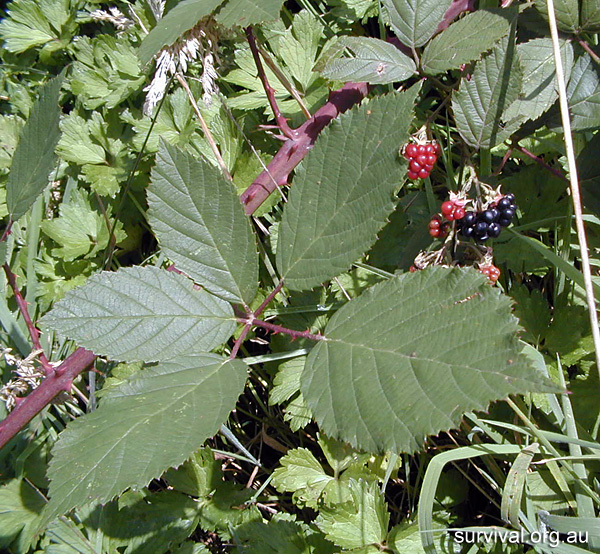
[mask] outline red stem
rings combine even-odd
[[[0,450],[4,446],[39,413],[50,403],[53,398],[63,391],[70,392],[72,383],[76,376],[82,372],[93,363],[96,357],[93,353],[82,348],[79,348],[56,369],[54,373],[47,376],[37,388],[24,398],[6,418],[0,422]]]
[[[16,276],[11,270],[9,265],[5,262],[3,268],[15,297],[19,310],[25,322],[35,350],[40,351],[39,359],[45,374],[48,375],[54,373],[54,369],[42,349],[39,337],[39,332],[33,323],[29,314],[26,301],[22,295],[16,283]]]
[[[593,50],[586,41],[581,38],[582,37],[577,37],[577,39],[579,43],[590,56],[597,64],[600,64],[600,58]]]
[[[331,121],[366,97],[369,89],[367,83],[348,83],[340,89],[331,92],[328,102],[321,107],[312,117],[294,131],[295,137],[287,140],[268,165],[266,170],[262,172],[241,196],[241,201],[244,205],[246,214],[251,216],[277,187],[287,185],[289,175],[311,149],[320,133]]]
[[[543,160],[517,143],[513,141],[512,146],[528,157],[535,161],[540,165],[562,180],[568,182],[567,177],[563,173],[549,165]]]
[[[283,286],[283,280],[281,280],[275,288],[267,297],[259,307],[254,313],[254,317],[260,316],[262,313],[270,303],[281,290]]]
[[[11,233],[13,223],[12,216],[9,216],[9,220],[6,228],[4,232],[0,238],[0,243],[5,241]]]
[[[241,333],[238,339],[235,341],[234,346],[229,357],[230,359],[234,359],[237,355],[237,354],[247,335],[252,327],[251,323],[247,323]]]
[[[286,334],[295,338],[307,338],[311,340],[318,341],[326,340],[325,336],[318,334],[313,334],[307,331],[297,331],[286,328],[279,325],[273,324],[254,318],[253,317],[251,324],[264,328],[274,333],[279,333]]]
[[[275,116],[276,121],[279,128],[288,139],[294,139],[296,135],[295,131],[291,129],[286,119],[282,114],[278,106],[275,96],[275,91],[270,85],[262,64],[255,37],[251,25],[245,29],[246,36],[258,71],[258,76],[262,83],[265,90],[268,101]]]

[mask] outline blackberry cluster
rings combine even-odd
[[[517,209],[515,202],[515,196],[511,193],[501,198],[496,204],[493,204],[485,210],[480,212],[467,211],[462,219],[457,221],[458,231],[461,235],[467,238],[473,238],[478,242],[485,242],[490,238],[495,238],[499,236],[503,227],[507,227],[511,224]]]
[[[409,160],[409,164],[408,177],[413,180],[420,178],[425,178],[429,176],[441,152],[441,148],[437,142],[433,141],[427,144],[415,144],[411,143],[407,145],[404,150],[404,157]]]

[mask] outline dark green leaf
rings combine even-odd
[[[572,128],[579,131],[597,129],[600,125],[600,72],[598,67],[588,54],[584,54],[577,59],[573,68],[567,89],[568,94]]]
[[[45,512],[46,520],[95,500],[106,502],[130,487],[143,487],[152,479],[160,476],[167,468],[179,465],[201,446],[206,439],[216,433],[229,414],[244,386],[247,366],[238,360],[228,360],[212,354],[200,354],[193,356],[182,356],[144,370],[106,397],[99,409],[70,423],[53,448],[53,456],[48,473],[51,480],[50,501]]]
[[[423,46],[434,34],[444,15],[450,6],[452,0],[382,0],[383,12],[398,38],[404,45],[415,47]]]
[[[171,358],[179,353],[209,351],[224,343],[235,331],[235,323],[231,306],[227,303],[202,290],[194,290],[193,283],[185,277],[150,266],[126,268],[115,272],[102,272],[91,277],[85,285],[69,291],[42,320],[44,324],[100,355],[104,355],[116,360],[131,361],[140,360],[151,361]]]
[[[404,180],[405,162],[399,158],[398,149],[407,141],[417,87],[405,92],[379,97],[344,114],[321,134],[315,146],[296,174],[280,227],[277,251],[277,265],[288,286],[295,290],[309,289],[343,272],[371,246],[393,207],[393,192]]]
[[[351,81],[364,81],[375,84],[385,84],[405,80],[415,74],[416,68],[413,60],[404,54],[395,46],[382,40],[366,37],[342,37],[339,42],[341,46],[348,48],[352,53],[351,57],[336,58],[329,61],[322,72],[323,76],[329,79],[346,82]]]
[[[222,25],[226,27],[241,26],[247,26],[278,18],[284,0],[229,0],[225,6],[220,10],[217,16],[217,21]]]
[[[139,49],[138,54],[142,65],[146,65],[163,47],[171,45],[175,42],[187,31],[191,29],[204,17],[208,15],[220,5],[225,0],[184,0],[179,3],[164,16],[144,39]]]
[[[467,143],[474,147],[488,149],[501,142],[519,127],[520,117],[504,122],[503,117],[504,112],[517,97],[521,88],[522,72],[515,52],[514,37],[505,39],[489,54],[477,63],[475,70],[469,80],[463,79],[458,92],[453,98],[452,105],[458,130]]]
[[[395,277],[374,287],[336,312],[326,328],[325,337],[309,354],[302,380],[302,393],[322,430],[367,451],[411,452],[419,449],[425,436],[455,427],[465,411],[486,408],[489,402],[512,394],[531,390],[554,391],[553,385],[532,369],[520,354],[517,319],[512,315],[510,300],[491,287],[485,278],[471,269],[451,269],[437,267]]]
[[[0,547],[7,548],[18,536],[17,544],[20,552],[27,552],[33,539],[33,528],[37,522],[45,502],[41,494],[25,481],[20,479],[14,479],[0,486]]]
[[[54,169],[56,161],[55,149],[60,136],[59,127],[59,121],[61,110],[58,104],[60,89],[65,75],[61,74],[44,85],[41,90],[39,98],[34,105],[29,118],[21,131],[19,141],[13,157],[7,185],[7,202],[9,211],[13,220],[17,220],[25,214],[48,184],[50,173]]]
[[[245,214],[234,186],[224,178],[220,170],[164,142],[159,149],[148,192],[149,220],[164,253],[176,264],[177,268],[187,274],[198,283],[215,294],[229,301],[250,304],[255,296],[258,285],[258,255],[256,241],[249,219]]]
[[[579,26],[579,9],[578,0],[554,0],[554,9],[558,27],[561,31],[570,32],[574,32],[578,30]],[[535,0],[535,7],[546,20],[548,20],[548,13],[547,0]]]
[[[421,63],[424,71],[430,74],[442,73],[450,69],[458,69],[461,65],[477,59],[485,52],[491,49],[497,41],[509,32],[509,21],[500,13],[479,10],[466,16],[453,24],[436,37],[426,46],[421,59]]]
[[[581,3],[580,24],[583,31],[594,32],[600,31],[600,2],[597,0],[582,0]]]

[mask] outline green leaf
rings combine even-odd
[[[180,464],[202,445],[207,438],[214,435],[234,407],[245,383],[247,366],[239,360],[227,360],[211,353],[181,356],[140,372],[104,400],[99,409],[70,423],[55,444],[48,472],[50,479],[50,500],[44,515],[47,521],[74,508],[94,500],[106,502],[130,487],[143,487],[170,467]]]
[[[280,492],[294,492],[294,501],[301,506],[305,505],[313,508],[317,508],[319,500],[328,484],[335,478],[326,474],[322,466],[310,451],[305,448],[298,448],[289,451],[280,461],[281,466],[274,471],[272,483]]]
[[[163,477],[169,484],[172,487],[176,490],[197,498],[204,497],[208,497],[215,491],[222,479],[221,463],[215,459],[213,452],[208,448],[202,448],[196,452],[181,466],[176,469],[170,469]]]
[[[405,80],[415,74],[416,68],[413,60],[404,54],[395,46],[382,40],[366,37],[342,37],[338,42],[339,46],[348,48],[353,56],[334,59],[330,60],[322,72],[323,76],[329,79],[346,82],[351,81],[364,81],[374,84],[386,84]]]
[[[278,18],[284,0],[229,0],[225,6],[220,10],[216,18],[218,23],[226,27],[241,26],[247,26]]]
[[[567,93],[571,115],[571,123],[574,130],[580,131],[596,129],[600,126],[600,72],[597,66],[590,56],[586,54],[579,57],[576,61],[571,74],[567,89]]]
[[[58,103],[64,73],[44,85],[25,125],[21,131],[19,141],[13,157],[7,184],[7,200],[8,208],[13,220],[17,220],[24,215],[47,186],[51,171],[55,168],[56,159],[55,150],[59,137],[59,121],[61,110]]]
[[[277,265],[288,287],[294,290],[309,289],[343,272],[371,246],[393,207],[393,192],[404,179],[405,163],[399,158],[398,149],[408,138],[408,130],[412,121],[412,112],[418,88],[413,86],[409,91],[379,97],[366,104],[351,110],[332,123],[319,137],[313,149],[297,171],[280,226],[277,250]]]
[[[558,97],[556,79],[553,46],[550,37],[531,40],[516,47],[523,71],[522,89],[516,101],[512,103],[506,112],[506,117],[510,119],[521,116],[531,120],[536,119],[552,106]],[[573,64],[574,52],[570,42],[561,40],[561,56],[565,74],[569,76]]]
[[[383,12],[399,40],[407,46],[412,47],[419,47],[424,45],[433,35],[453,0],[381,0]]]
[[[143,40],[138,52],[139,57],[142,65],[146,65],[163,47],[168,46],[174,43],[187,31],[191,29],[204,17],[210,14],[215,9],[222,4],[224,0],[184,0],[180,2],[164,16]]]
[[[424,72],[431,74],[439,74],[451,69],[458,69],[461,65],[477,59],[485,52],[491,49],[495,43],[509,32],[510,23],[501,13],[479,10],[464,17],[451,25],[429,43],[424,50],[421,62]]]
[[[235,331],[235,323],[230,305],[202,290],[194,290],[193,284],[186,277],[150,266],[126,268],[115,272],[102,272],[91,277],[84,286],[69,291],[42,320],[44,325],[52,328],[98,354],[122,361],[151,361],[171,358],[179,352],[201,352],[211,350],[224,343]]]
[[[91,122],[85,120],[76,113],[71,113],[61,121],[60,126],[62,133],[56,151],[64,160],[76,163],[81,165],[88,164],[106,164],[106,154],[104,149],[91,135]]]
[[[300,391],[300,376],[303,370],[306,357],[299,357],[280,364],[276,375],[273,380],[273,386],[269,394],[269,405],[280,404],[285,403],[284,416],[284,421],[288,422],[292,431],[297,431],[301,428],[305,427],[311,420],[311,414],[307,407]]]
[[[20,552],[27,552],[33,540],[33,528],[37,523],[45,501],[41,494],[25,481],[18,479],[13,479],[0,487],[0,547],[6,548],[18,537],[18,547]]]
[[[387,537],[390,516],[383,496],[376,482],[370,483],[363,480],[350,479],[349,483],[352,499],[351,503],[329,507],[322,507],[315,522],[318,527],[325,533],[327,539],[344,549],[352,549],[382,545]]]
[[[579,29],[579,9],[578,0],[554,0],[554,9],[558,27],[562,31],[574,33]],[[548,20],[548,11],[547,0],[535,0],[535,7],[546,20]]]
[[[69,203],[62,203],[59,208],[59,217],[49,220],[42,221],[41,226],[42,231],[61,246],[52,250],[52,255],[61,258],[66,261],[72,261],[81,256],[92,257],[104,250],[109,245],[109,230],[104,216],[97,211],[92,209],[84,191],[76,191],[71,195]],[[118,221],[115,227],[115,238],[117,244],[126,238],[122,222]]]
[[[164,253],[184,272],[203,287],[229,301],[250,304],[255,296],[258,285],[258,256],[256,240],[248,218],[245,214],[233,185],[224,178],[220,170],[178,149],[163,142],[158,153],[148,189],[149,220]]]
[[[514,37],[505,39],[477,64],[470,80],[462,79],[458,92],[453,96],[452,105],[458,130],[467,143],[477,148],[489,149],[501,142],[517,129],[521,118],[503,121],[503,113],[518,96],[521,89],[522,72],[518,59],[515,55]]]
[[[582,31],[595,32],[600,31],[600,2],[597,0],[582,0],[581,2],[580,23]]]
[[[511,301],[491,287],[481,275],[471,269],[436,268],[400,275],[374,287],[340,309],[331,319],[325,331],[326,340],[320,341],[309,354],[302,379],[302,392],[322,431],[366,451],[412,452],[420,448],[424,437],[456,426],[465,411],[486,408],[489,402],[511,394],[534,390],[548,391],[554,388],[520,357],[517,320],[512,314]]]
[[[237,537],[241,544],[240,550],[246,554],[331,554],[338,551],[333,544],[325,540],[323,534],[316,529],[314,525],[310,526],[301,522],[296,522],[290,514],[280,513],[275,515],[267,523],[256,521],[236,530]]]

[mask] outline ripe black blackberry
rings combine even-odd
[[[515,202],[515,197],[511,192],[501,198],[498,202],[479,212],[466,212],[464,217],[458,222],[458,232],[466,238],[473,238],[478,242],[482,243],[491,238],[497,238],[500,234],[502,227],[506,227],[511,224],[517,209]]]

